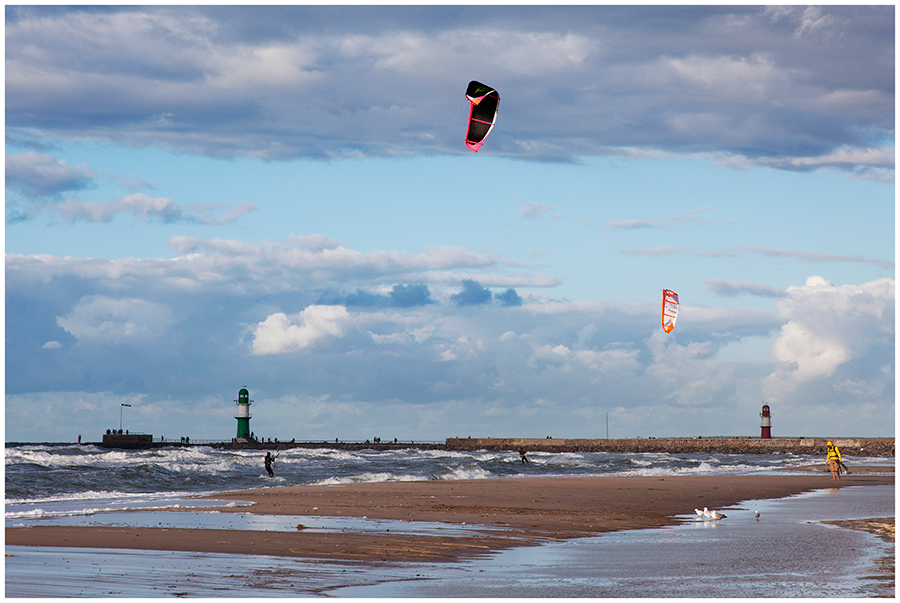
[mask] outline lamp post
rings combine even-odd
[[[122,403],[120,409],[120,431],[119,429],[120,433],[122,429],[122,418],[123,408],[127,406],[127,407],[131,407],[131,405],[129,404]]]

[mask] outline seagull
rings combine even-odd
[[[758,510],[756,510],[754,514],[755,515],[755,519],[758,521],[760,517],[760,514]]]
[[[727,516],[716,511],[710,511],[706,506],[702,511],[696,508],[695,509],[695,513],[701,518],[705,521],[710,520],[718,520],[726,517]]]

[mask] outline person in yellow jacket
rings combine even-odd
[[[832,481],[839,480],[840,478],[840,472],[841,454],[838,448],[830,441],[828,441],[826,446],[827,452],[826,462],[827,460],[832,476]]]

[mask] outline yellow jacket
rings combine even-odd
[[[832,460],[841,461],[841,456],[840,452],[837,447],[832,445],[827,448],[827,454],[826,463]]]

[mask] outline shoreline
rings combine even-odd
[[[361,483],[322,486],[289,486],[237,491],[198,497],[202,500],[255,502],[252,507],[216,507],[183,509],[245,514],[344,517],[441,523],[466,525],[466,535],[452,536],[388,533],[337,533],[283,532],[186,528],[155,528],[42,526],[6,528],[6,545],[13,545],[205,552],[370,562],[423,561],[449,561],[480,556],[511,547],[526,546],[613,531],[663,527],[684,521],[676,516],[693,514],[695,507],[726,510],[747,500],[780,498],[814,490],[855,486],[894,484],[893,467],[880,467],[882,473],[856,471],[834,483],[828,474],[811,474],[816,471],[770,475],[708,476],[552,477]]]

